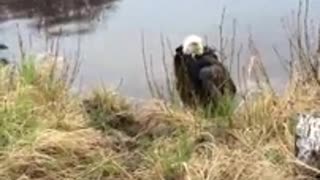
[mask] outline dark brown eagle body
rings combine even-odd
[[[209,105],[209,103],[214,105],[217,101],[219,97],[228,93],[232,98],[236,93],[237,89],[227,70],[222,63],[218,61],[218,58],[214,50],[207,46],[204,47],[204,53],[201,55],[197,55],[193,57],[190,55],[183,54],[182,47],[181,45],[176,49],[176,53],[174,57],[174,69],[176,80],[176,87],[182,101],[186,105],[190,107],[194,107],[198,105],[204,106]]]

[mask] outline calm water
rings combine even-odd
[[[69,57],[77,51],[78,40],[80,39],[82,64],[80,77],[82,88],[89,89],[102,83],[112,86],[117,86],[123,78],[121,91],[129,96],[144,97],[148,96],[141,54],[141,32],[144,31],[147,55],[152,54],[158,78],[162,79],[160,37],[161,32],[168,37],[175,48],[187,34],[193,33],[207,36],[211,44],[218,45],[218,27],[222,10],[225,5],[227,10],[225,22],[226,32],[230,36],[232,19],[236,18],[238,22],[238,42],[246,43],[248,36],[248,29],[250,29],[264,58],[264,62],[275,85],[280,88],[286,78],[285,74],[273,52],[272,46],[276,45],[281,53],[287,53],[286,42],[281,23],[281,18],[290,16],[291,12],[297,9],[298,0],[241,0],[163,0],[159,1],[151,0],[17,0],[0,0],[0,42],[6,43],[10,48],[6,55],[12,57],[16,56],[18,49],[16,24],[18,23],[27,49],[35,51],[42,51],[45,47],[45,37],[49,36],[51,41],[60,33],[59,29],[62,28],[60,40],[60,46]],[[320,12],[320,0],[310,0],[311,6],[310,14],[318,23]],[[243,58],[242,64],[248,59]],[[28,43],[31,37],[33,43]],[[236,72],[232,73],[236,78]]]

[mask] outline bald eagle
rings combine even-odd
[[[176,48],[174,58],[174,70],[176,82],[176,88],[184,105],[191,107],[204,106],[211,105],[215,106],[221,96],[228,94],[232,99],[237,91],[236,87],[227,70],[219,60],[215,50],[204,44],[202,38],[195,35],[191,35],[186,37],[181,45]]]

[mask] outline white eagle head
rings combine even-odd
[[[204,44],[202,38],[196,35],[190,35],[186,37],[183,42],[183,53],[189,55],[193,56],[194,57],[195,55],[199,55],[203,54],[204,50]]]

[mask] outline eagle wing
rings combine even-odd
[[[234,83],[229,74],[221,63],[215,63],[209,66],[202,67],[199,73],[199,78],[202,84],[202,86],[208,95],[213,96],[215,97],[220,96],[225,94],[227,89],[233,96],[236,92],[236,87]]]
[[[191,98],[193,91],[192,93],[193,88],[191,86],[191,81],[189,76],[188,65],[188,61],[190,61],[190,59],[184,55],[183,54],[182,50],[182,46],[181,46],[176,49],[176,53],[174,56],[174,66],[175,82],[176,88],[178,92],[183,103],[191,105],[192,103],[193,105],[193,99]]]

